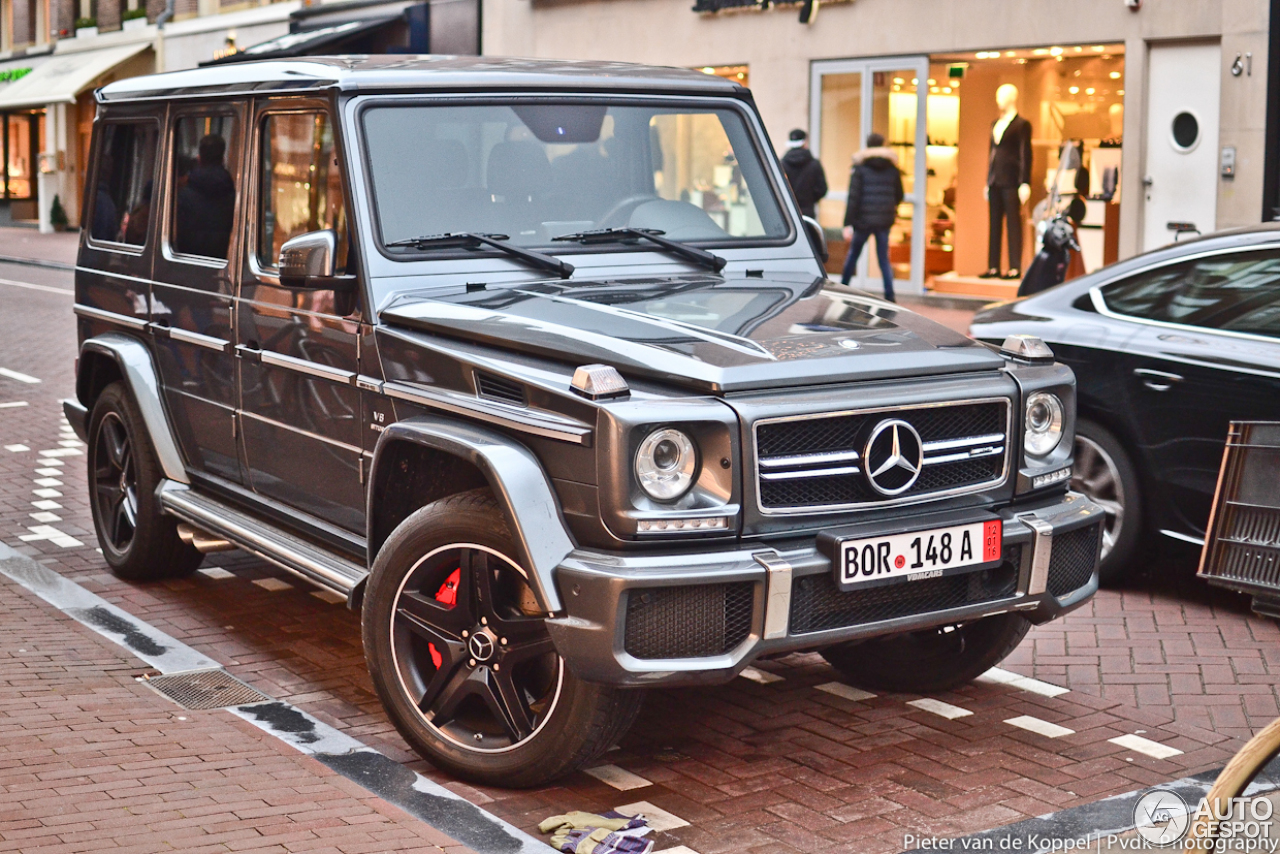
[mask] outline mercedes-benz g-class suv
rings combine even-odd
[[[104,558],[121,578],[146,581],[193,571],[206,551],[239,547],[342,596],[362,614],[363,642],[375,686],[399,732],[428,760],[463,778],[499,785],[533,785],[584,764],[615,742],[635,718],[643,688],[726,682],[758,658],[817,650],[854,685],[928,692],[970,681],[1008,655],[1029,629],[1083,603],[1095,592],[1101,510],[1070,492],[1075,381],[1038,340],[1013,338],[998,352],[917,315],[826,279],[820,228],[800,216],[747,89],[706,73],[602,63],[390,56],[254,62],[121,80],[98,91],[76,281],[79,350],[77,396],[64,407],[86,442],[92,510]]]

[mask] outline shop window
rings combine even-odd
[[[179,254],[227,260],[238,194],[233,167],[239,160],[234,116],[212,114],[180,117],[174,125],[173,182],[174,189],[171,216],[171,246]]]
[[[139,246],[145,245],[150,222],[158,144],[158,129],[153,123],[111,123],[102,127],[90,211],[90,235],[93,239]]]
[[[1221,255],[1165,266],[1105,287],[1102,292],[1107,307],[1117,313],[1150,320],[1280,337],[1280,255],[1272,250]]]
[[[4,143],[6,175],[6,197],[10,199],[33,199],[35,191],[35,163],[38,143],[33,137],[38,121],[36,116],[24,114],[10,114],[5,117],[5,138]]]
[[[290,238],[313,231],[332,228],[338,235],[338,269],[344,271],[346,264],[346,221],[341,175],[334,145],[332,126],[325,112],[271,114],[263,121],[261,138],[259,219],[257,225],[257,253],[259,264],[265,268],[275,268],[282,245]]]

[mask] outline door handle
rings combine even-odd
[[[1145,387],[1154,391],[1168,391],[1175,384],[1183,380],[1182,375],[1146,368],[1138,368],[1133,371],[1134,375],[1142,379]]]

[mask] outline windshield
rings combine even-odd
[[[740,114],[732,109],[542,103],[538,104],[450,106],[392,105],[371,107],[363,114],[363,131],[372,174],[376,212],[384,245],[427,235],[462,232],[508,235],[512,243],[564,251],[565,244],[551,242],[557,236],[593,229],[617,227],[657,229],[673,240],[719,243],[786,237],[789,229]],[[416,256],[413,246],[389,250]]]

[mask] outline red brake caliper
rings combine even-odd
[[[435,595],[437,601],[451,608],[456,605],[457,592],[460,582],[461,567],[451,573]],[[429,652],[435,667],[439,669],[442,665],[442,656],[433,643],[429,643]]]

